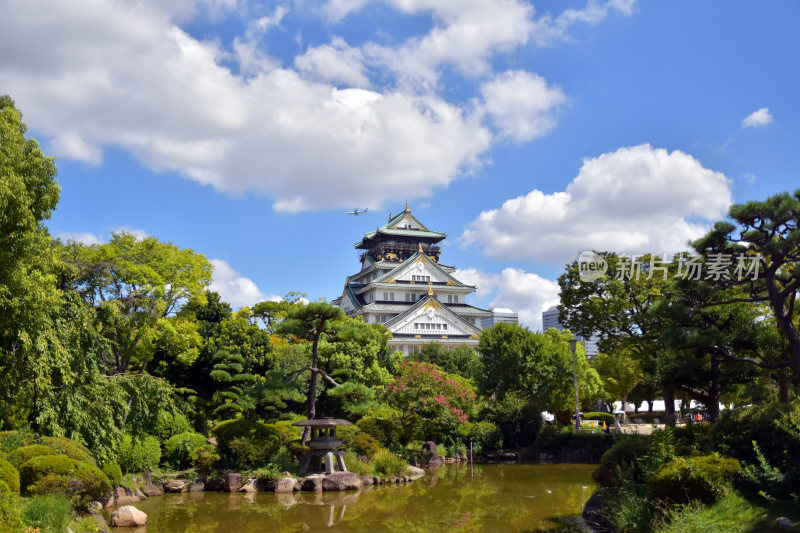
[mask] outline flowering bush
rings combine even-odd
[[[474,406],[476,395],[468,381],[458,376],[446,373],[433,364],[409,361],[398,364],[398,375],[386,386],[385,401],[399,412],[397,416],[397,427],[402,428],[402,439],[407,440],[419,439],[440,441],[443,436],[453,434],[459,425],[466,423]]]

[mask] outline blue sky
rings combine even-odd
[[[799,187],[800,103],[800,5],[794,2],[691,2],[468,0],[305,0],[254,3],[241,0],[171,0],[165,3],[12,1],[3,9],[7,20],[0,43],[0,90],[16,99],[31,133],[58,162],[62,199],[48,226],[53,234],[93,242],[108,239],[112,230],[139,231],[206,254],[216,264],[215,288],[238,307],[298,289],[313,298],[339,296],[345,277],[359,268],[352,244],[409,203],[414,213],[432,229],[449,233],[442,261],[459,267],[462,278],[480,287],[474,303],[515,308],[528,326],[539,327],[541,311],[557,301],[556,277],[583,248],[660,253],[680,250],[734,204]],[[347,209],[370,207],[366,216],[345,216]]]

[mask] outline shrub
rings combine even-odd
[[[310,449],[308,446],[304,445],[299,441],[295,441],[288,444],[286,448],[288,452],[294,461],[300,461]]]
[[[303,431],[303,428],[296,426],[292,426],[293,420],[283,420],[285,421],[280,421],[270,424],[265,424],[276,436],[280,445],[287,445],[292,442],[301,440]]]
[[[165,442],[175,435],[183,433],[193,432],[194,429],[186,416],[181,413],[177,413],[173,414],[164,410],[160,410],[157,417],[157,420],[152,432],[154,436],[158,438],[160,442]]]
[[[94,466],[97,466],[96,460],[87,447],[80,443],[70,439],[58,437],[42,437],[42,442],[49,447],[55,450],[61,454],[76,460],[88,463]]]
[[[71,519],[71,505],[69,500],[65,496],[58,494],[47,494],[32,498],[25,507],[24,514],[25,520],[30,526],[47,531],[66,531]]]
[[[493,423],[485,421],[479,422],[469,422],[460,428],[459,435],[466,444],[472,438],[474,451],[476,453],[483,449],[500,449],[503,445],[503,435],[499,428]]]
[[[608,487],[618,484],[623,474],[628,473],[633,474],[637,466],[637,460],[648,452],[650,445],[650,439],[645,437],[631,436],[620,440],[604,453],[600,461],[600,465],[594,470],[593,475],[594,480],[603,486]]]
[[[274,429],[262,423],[241,418],[220,422],[212,429],[212,433],[217,437],[220,455],[237,466],[251,468],[263,465],[279,446],[279,438]]]
[[[120,466],[115,462],[110,462],[103,465],[101,469],[106,475],[111,483],[112,487],[115,487],[121,483],[122,479],[122,472]]]
[[[60,455],[57,451],[50,447],[38,444],[24,446],[12,452],[8,456],[8,461],[12,463],[15,467],[20,468],[18,467],[34,457],[44,455]]]
[[[384,477],[402,475],[408,472],[408,465],[404,459],[386,449],[381,449],[371,458],[369,464],[373,475]]]
[[[207,444],[205,436],[192,432],[185,432],[173,436],[168,439],[164,446],[164,453],[165,463],[174,468],[184,468],[189,465],[189,460],[191,452]]]
[[[12,431],[0,431],[0,452],[10,452],[20,447],[37,443],[37,436],[26,427]]]
[[[111,490],[111,485],[106,475],[95,466],[60,455],[45,455],[35,457],[22,465],[20,471],[20,479],[23,493],[33,495],[60,492],[70,495],[78,506],[85,506],[89,501],[101,499],[107,496]]]
[[[369,474],[370,467],[368,463],[360,459],[358,455],[351,451],[347,451],[345,458],[345,463],[349,471],[359,475],[365,474]]]
[[[192,450],[189,455],[189,462],[200,474],[207,475],[214,471],[215,465],[220,461],[220,456],[217,452],[217,447],[207,444]]]
[[[0,482],[5,484],[9,492],[18,496],[20,492],[20,479],[18,471],[14,467],[13,465],[4,459],[0,458]],[[1,494],[5,489],[0,489]]]
[[[161,448],[159,442],[155,437],[147,435],[143,438],[139,439],[127,434],[123,436],[122,442],[118,451],[118,463],[124,473],[139,472],[149,469],[153,469],[159,464],[161,456]]]
[[[492,410],[488,413],[488,417],[502,432],[504,445],[509,447],[528,446],[535,442],[542,426],[541,412],[533,406],[528,400],[518,393],[507,393],[503,399],[496,403]]]
[[[698,500],[704,503],[711,503],[725,492],[726,485],[739,475],[742,469],[740,463],[735,459],[714,454],[709,455],[690,457],[677,457],[657,470],[650,480],[650,484],[653,495],[657,498],[677,503],[683,503],[693,500]]]
[[[342,441],[344,449],[353,451],[358,455],[370,458],[374,456],[381,448],[380,443],[372,436],[363,432],[356,426],[347,426],[337,428],[337,437]]]
[[[372,416],[365,416],[356,423],[357,427],[364,433],[373,437],[380,443],[385,446],[394,440],[394,434],[396,427],[396,422],[389,419]]]
[[[595,462],[599,461],[604,453],[614,445],[615,439],[613,434],[599,433],[575,433],[573,427],[561,432],[551,429],[554,426],[548,426],[548,432],[543,431],[536,443],[540,451],[551,453],[579,455],[582,461]]]
[[[615,417],[613,414],[602,412],[589,412],[583,414],[581,418],[584,420],[596,420],[601,422],[605,421],[608,426],[613,425]]]
[[[24,524],[22,518],[22,514],[19,507],[20,500],[18,496],[14,494],[5,482],[0,479],[0,530],[7,531],[23,530]]]

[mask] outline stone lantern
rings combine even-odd
[[[310,472],[331,474],[337,471],[348,472],[344,459],[344,451],[335,449],[343,443],[336,437],[336,427],[354,425],[346,420],[323,416],[312,419],[295,422],[292,426],[311,427],[311,438],[307,444],[310,450],[303,459],[300,470],[301,475]]]

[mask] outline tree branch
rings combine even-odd
[[[313,370],[313,367],[309,366],[300,369],[289,373],[284,376],[286,378],[293,375],[295,376],[290,380],[289,379],[289,383],[292,383],[296,381],[303,372],[309,370]]]

